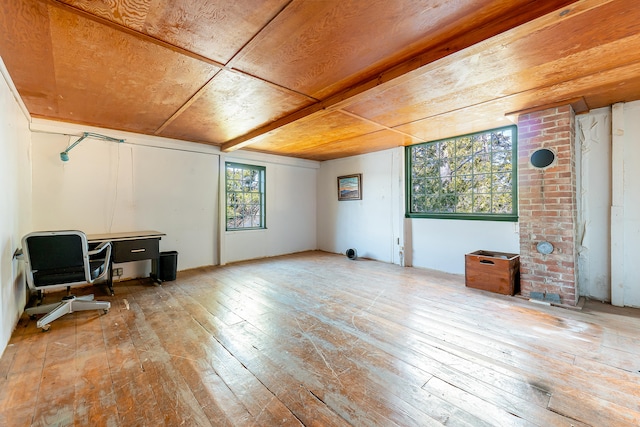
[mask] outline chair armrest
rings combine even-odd
[[[105,250],[111,247],[111,243],[110,241],[106,241],[101,243],[94,249],[89,251],[88,250],[88,255],[91,256],[99,254]]]
[[[88,283],[92,283],[106,275],[109,270],[110,272],[109,266],[111,259],[111,254],[112,244],[109,240],[101,243],[94,249],[87,252],[88,257],[85,264],[85,270],[86,280]]]

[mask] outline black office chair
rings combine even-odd
[[[25,262],[25,271],[28,285],[33,291],[37,291],[40,301],[44,291],[63,289],[67,288],[67,295],[58,303],[49,304],[30,307],[25,310],[27,314],[33,317],[37,314],[47,314],[37,321],[37,327],[47,331],[50,327],[50,323],[64,315],[75,311],[92,310],[102,310],[106,314],[110,308],[110,302],[102,301],[94,301],[94,294],[77,297],[70,294],[70,287],[82,284],[92,283],[105,276],[108,271],[111,252],[111,242],[104,242],[94,249],[90,251],[86,236],[82,231],[69,230],[71,231],[53,231],[28,233],[22,240],[23,255]]]

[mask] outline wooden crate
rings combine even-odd
[[[509,295],[513,295],[519,291],[519,277],[520,263],[518,254],[480,250],[465,255],[465,283],[467,287],[485,290],[501,294]]]

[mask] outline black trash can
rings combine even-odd
[[[167,281],[172,281],[176,280],[177,264],[178,251],[168,251],[166,252],[160,252],[158,278],[161,282]]]

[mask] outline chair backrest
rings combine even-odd
[[[75,267],[82,267],[84,264],[84,258],[83,243],[81,237],[75,234],[56,234],[52,235],[35,235],[27,237],[25,246],[28,248],[31,265],[32,270],[44,270],[56,268]]]
[[[69,286],[75,283],[83,283],[90,280],[88,260],[88,245],[86,236],[82,231],[70,230],[68,231],[51,231],[30,233],[24,236],[22,243],[26,266],[27,281],[30,287],[37,289],[46,287],[50,289]]]

